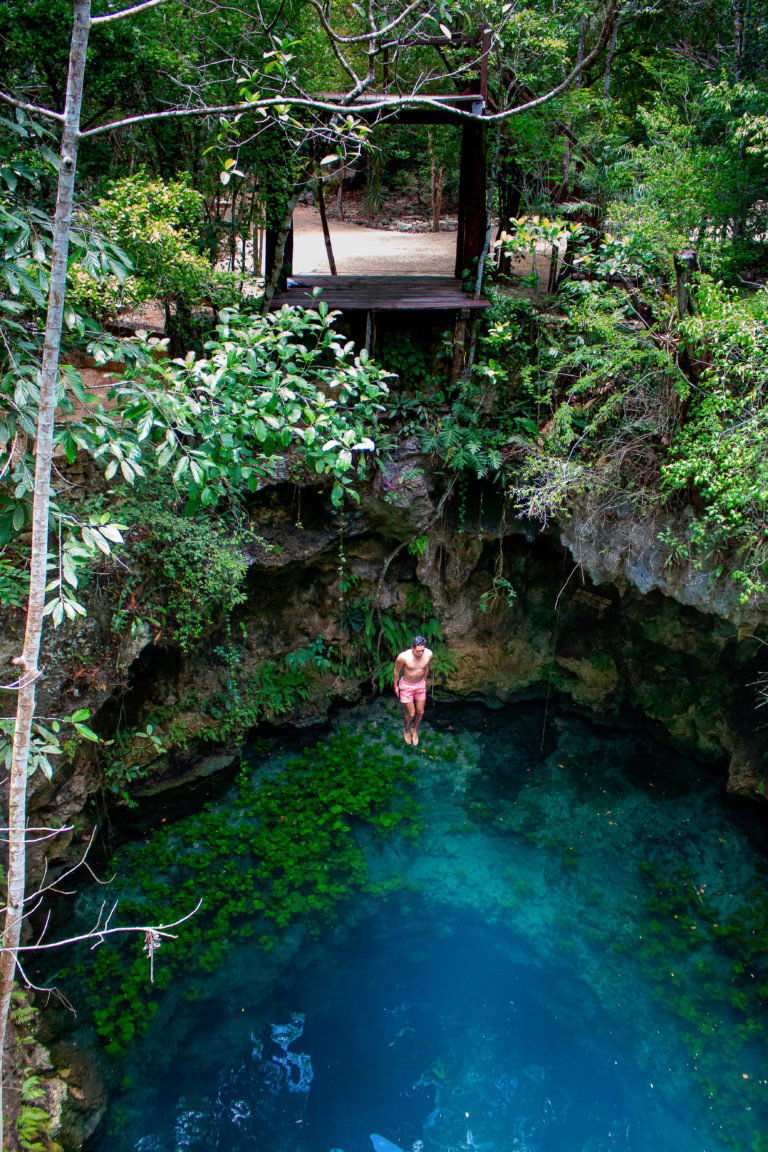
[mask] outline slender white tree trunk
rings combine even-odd
[[[10,784],[9,811],[9,850],[6,917],[0,956],[0,1053],[5,1054],[6,1029],[21,930],[26,878],[26,791],[31,732],[35,706],[35,694],[45,598],[50,490],[59,354],[63,314],[85,64],[90,24],[90,0],[74,0],[74,15],[54,226],[51,272],[41,376],[39,417],[37,432],[29,596],[23,652],[15,661],[20,671]],[[0,1095],[0,1126],[2,1122],[2,1099]]]

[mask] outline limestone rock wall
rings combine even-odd
[[[563,693],[578,707],[615,722],[645,723],[681,749],[734,760],[730,786],[741,795],[762,797],[764,737],[756,728],[756,681],[762,661],[761,641],[715,611],[704,612],[668,594],[670,585],[642,588],[630,564],[618,579],[584,563],[551,532],[546,533],[512,518],[487,492],[452,493],[449,499],[419,457],[411,454],[379,475],[358,505],[339,518],[323,491],[303,492],[300,516],[287,488],[264,492],[252,512],[261,535],[280,549],[252,559],[242,628],[248,639],[238,650],[244,679],[269,659],[281,667],[288,653],[313,644],[318,636],[354,661],[362,636],[344,624],[352,606],[369,605],[375,618],[411,616],[415,591],[424,613],[438,619],[450,657],[443,662],[437,692],[508,700],[527,695]],[[221,669],[199,657],[163,668],[161,654],[151,653],[140,662],[142,686],[151,685],[137,714],[160,702],[176,710],[175,723],[184,729],[178,750],[188,756],[207,696],[221,687]],[[275,722],[308,723],[323,717],[331,705],[375,690],[364,675],[333,673],[312,676],[309,694]],[[192,683],[197,705],[188,705]],[[382,660],[395,657],[384,645]]]
[[[563,692],[576,706],[613,721],[642,722],[683,749],[732,760],[731,787],[742,796],[763,797],[765,736],[758,726],[756,682],[763,666],[760,613],[738,616],[736,587],[708,600],[702,580],[689,581],[667,568],[646,527],[619,522],[602,550],[577,519],[546,532],[514,518],[491,488],[447,486],[411,445],[399,457],[382,468],[364,490],[360,503],[338,513],[323,487],[298,489],[287,481],[264,489],[253,499],[252,524],[275,551],[254,548],[249,556],[248,600],[229,635],[210,634],[190,656],[154,642],[147,631],[122,640],[110,634],[109,604],[97,596],[84,623],[46,636],[46,675],[40,690],[41,711],[54,714],[89,705],[105,737],[117,729],[143,731],[150,719],[164,750],[138,735],[127,754],[151,789],[163,789],[229,762],[249,728],[265,717],[275,723],[309,723],[324,717],[330,708],[376,690],[357,658],[363,639],[353,617],[367,606],[375,622],[423,613],[439,621],[450,657],[443,661],[437,692],[504,700]],[[84,746],[52,782],[32,780],[31,811],[42,821],[72,821],[71,845],[58,838],[64,857],[76,850],[96,813],[83,817],[90,798],[100,793],[105,753]],[[305,693],[284,708],[248,713],[249,695],[262,688],[265,663],[284,671],[288,654],[314,645],[318,637],[347,659],[347,669],[312,670]],[[0,652],[6,663],[17,648],[19,620],[10,618]],[[382,638],[378,650],[382,662],[395,656]]]

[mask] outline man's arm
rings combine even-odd
[[[393,678],[393,683],[396,696],[399,698],[398,681],[400,671],[404,663],[402,654],[397,656],[395,663]]]

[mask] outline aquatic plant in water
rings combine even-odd
[[[709,891],[691,867],[679,867],[672,873],[646,860],[639,866],[652,889],[644,904],[649,920],[644,924],[634,951],[644,975],[650,980],[654,997],[685,1024],[682,1034],[693,1078],[697,1080],[712,1112],[717,1099],[717,1127],[722,1138],[736,1149],[746,1148],[741,1139],[745,1112],[757,1123],[767,1119],[766,1102],[768,1055],[768,978],[765,973],[768,956],[768,895],[758,874],[738,904],[733,893]],[[763,1136],[751,1143],[750,1152],[766,1148]]]
[[[187,912],[203,896],[203,908],[191,926],[175,940],[165,941],[152,986],[146,959],[130,944],[102,947],[93,963],[84,963],[77,969],[94,1005],[94,1021],[110,1055],[119,1055],[147,1026],[158,1006],[152,992],[161,992],[181,969],[187,974],[213,972],[238,941],[255,936],[266,951],[276,943],[276,932],[301,917],[314,932],[332,917],[338,904],[357,890],[383,892],[397,885],[397,878],[374,885],[369,881],[364,854],[356,839],[356,831],[366,825],[376,834],[386,836],[396,829],[410,837],[418,835],[418,805],[408,793],[417,759],[403,747],[392,748],[372,725],[366,733],[342,728],[333,737],[292,758],[278,774],[254,784],[245,769],[237,781],[237,797],[226,807],[217,806],[153,832],[145,843],[124,847],[112,861],[122,922],[170,922]]]

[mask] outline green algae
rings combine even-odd
[[[765,969],[768,958],[768,897],[757,869],[743,899],[734,905],[732,893],[712,892],[692,868],[680,866],[670,873],[646,860],[639,867],[651,890],[643,905],[648,918],[632,950],[651,987],[655,999],[683,1024],[681,1033],[693,1079],[698,1082],[708,1108],[716,1102],[720,1136],[734,1148],[742,1149],[743,1115],[763,1109],[766,1097],[768,1054],[768,980]],[[754,1150],[760,1147],[760,1137],[749,1146]]]
[[[177,939],[163,940],[152,985],[147,961],[134,942],[103,946],[92,965],[80,969],[94,1009],[94,1022],[109,1055],[119,1056],[148,1025],[158,1006],[152,991],[163,991],[178,973],[202,976],[217,969],[238,942],[255,936],[262,950],[272,950],[281,931],[300,917],[314,933],[334,917],[338,905],[360,890],[382,894],[399,884],[398,877],[372,884],[358,837],[365,827],[375,836],[386,837],[397,831],[409,838],[419,836],[418,806],[410,794],[418,758],[402,745],[394,746],[375,724],[362,731],[343,728],[327,740],[290,759],[278,773],[254,783],[244,768],[237,781],[237,795],[226,806],[217,805],[152,833],[144,842],[121,849],[112,862],[122,923],[169,924],[190,912],[202,897],[202,907],[192,921],[179,927]],[[186,993],[192,1000],[199,994],[194,983]]]

